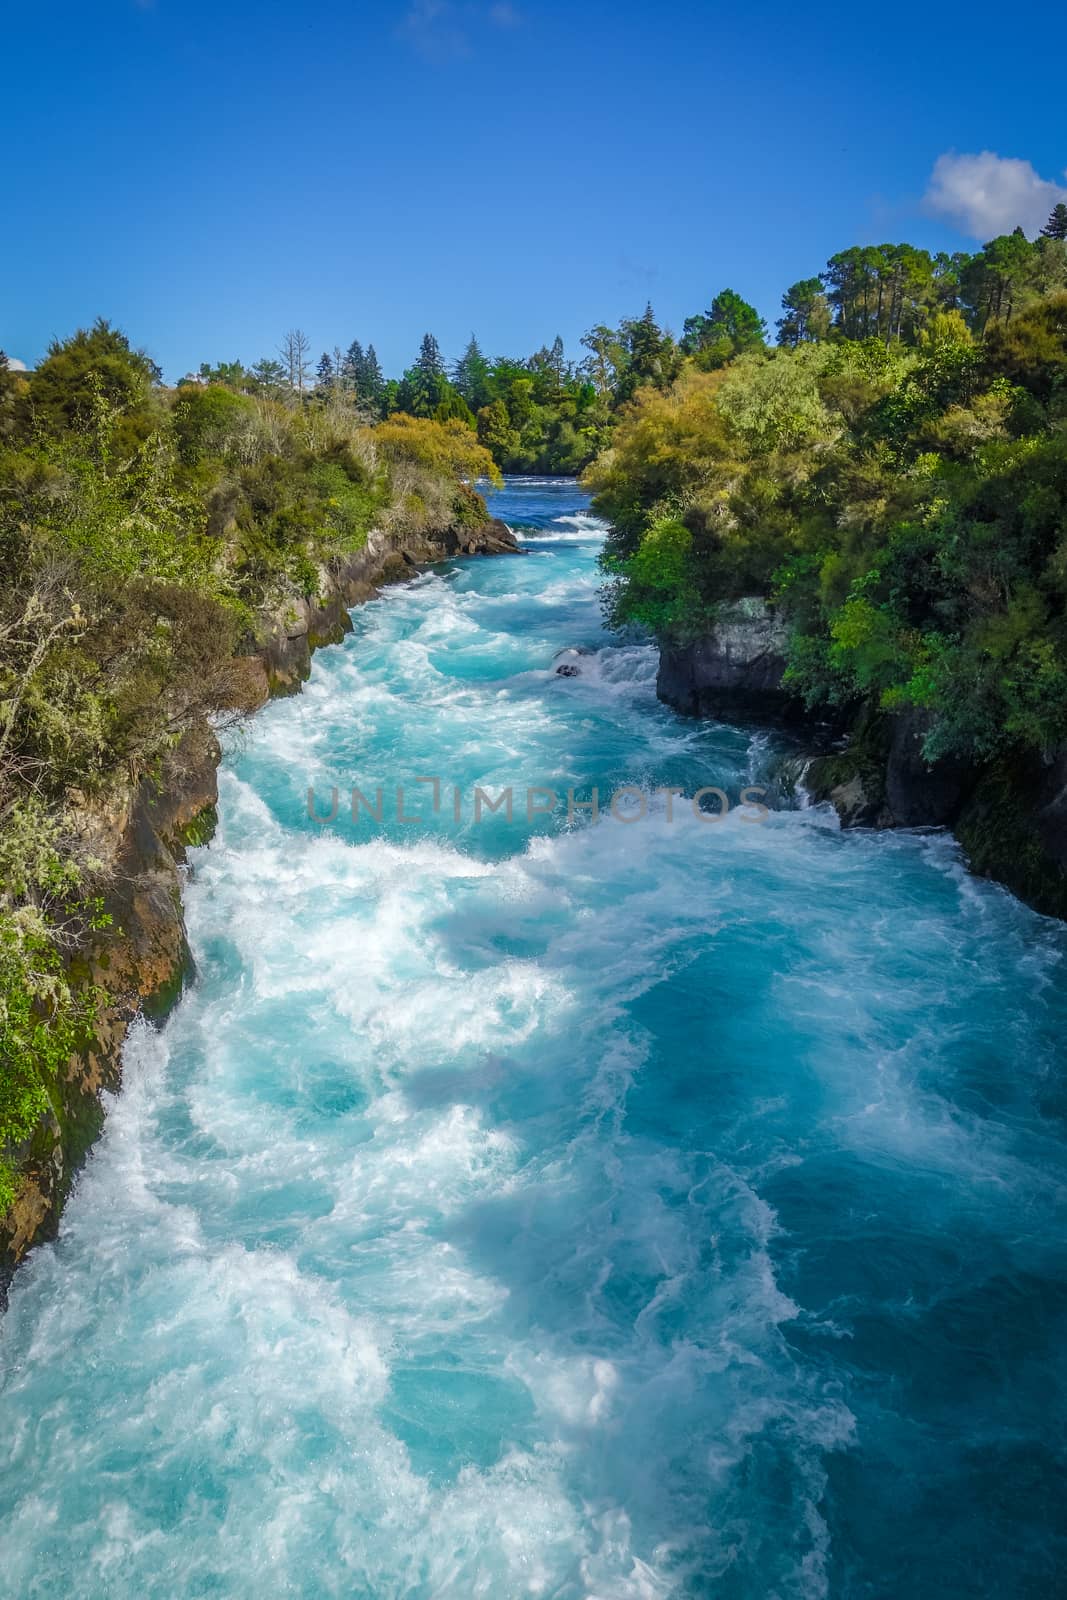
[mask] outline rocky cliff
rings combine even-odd
[[[336,568],[321,574],[320,594],[313,599],[297,597],[259,616],[254,660],[262,669],[259,687],[260,700],[295,692],[308,675],[313,651],[323,644],[339,642],[351,628],[348,608],[374,597],[379,587],[406,579],[421,567],[462,555],[516,553],[514,537],[504,523],[494,520],[478,528],[458,527],[398,541],[378,532],[372,532],[365,547]]]
[[[122,1048],[130,1023],[138,1013],[161,1018],[178,997],[193,969],[182,909],[182,864],[188,845],[205,842],[214,827],[220,747],[207,724],[190,727],[155,775],[118,788],[107,800],[84,804],[80,812],[87,845],[105,867],[105,906],[112,923],[73,958],[70,975],[76,985],[97,985],[108,999],[57,1088],[55,1107],[18,1154],[22,1180],[13,1206],[0,1221],[0,1301],[6,1277],[34,1242],[53,1235],[75,1171],[103,1124],[102,1092],[120,1086]],[[372,532],[365,548],[334,569],[322,571],[316,598],[290,597],[258,617],[255,636],[248,641],[249,705],[296,691],[310,672],[312,652],[322,644],[339,642],[352,627],[348,607],[374,597],[381,586],[411,577],[421,566],[460,555],[517,553],[515,538],[503,523],[493,520],[473,529],[465,526],[401,540]]]
[[[702,638],[686,643],[662,642],[657,688],[660,698],[685,714],[703,716],[725,721],[794,721],[802,710],[783,682],[789,629],[761,598],[747,598],[720,606],[714,629]]]
[[[815,799],[833,804],[844,827],[953,827],[975,872],[1001,882],[1035,908],[1052,916],[1067,917],[1067,749],[1052,752],[1044,759],[1006,757],[985,766],[955,758],[927,761],[923,747],[927,726],[921,713],[884,714],[865,709],[840,727],[815,726],[784,684],[788,631],[761,598],[748,598],[722,607],[712,629],[697,641],[664,643],[656,689],[661,699],[681,712],[729,721],[750,721],[785,725],[809,739],[808,756],[800,763],[803,786]]]

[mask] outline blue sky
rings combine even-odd
[[[1029,228],[1067,188],[1062,82],[1067,23],[1062,6],[877,7],[634,3],[624,0],[387,0],[371,5],[331,0],[36,0],[3,4],[5,90],[0,105],[6,238],[0,257],[0,348],[32,365],[53,337],[105,314],[154,354],[172,380],[201,361],[271,355],[287,327],[304,327],[318,351],[357,338],[375,343],[387,371],[399,373],[429,328],[455,356],[473,328],[490,354],[525,354],[560,332],[573,356],[587,326],[641,311],[648,298],[674,328],[728,284],[774,319],[783,288],[847,244],[906,238],[932,248],[967,248],[1015,215]]]

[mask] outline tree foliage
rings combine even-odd
[[[813,706],[867,703],[875,709],[922,711],[928,756],[951,753],[982,761],[1021,749],[1047,751],[1067,741],[1067,297],[1058,286],[1062,244],[1053,231],[1032,242],[1017,232],[992,241],[970,258],[933,258],[905,246],[858,248],[835,255],[821,279],[804,279],[786,292],[777,351],[743,350],[712,374],[699,371],[710,347],[709,318],[688,329],[691,363],[665,392],[641,389],[619,417],[612,439],[585,476],[599,509],[614,522],[606,553],[613,618],[684,638],[707,628],[720,602],[748,595],[771,596],[792,625],[791,681]]]
[[[483,477],[498,486],[502,483],[501,474],[488,450],[481,445],[468,425],[459,419],[432,420],[399,413],[393,415],[374,430],[374,444],[387,461],[414,461],[452,478],[475,482]]]
[[[767,326],[755,308],[731,289],[724,289],[715,296],[708,312],[685,319],[681,349],[695,358],[698,366],[705,370],[715,370],[742,353],[763,349]]]

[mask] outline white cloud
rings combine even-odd
[[[13,372],[27,372],[28,369],[25,363],[13,357],[8,357],[7,364],[9,370]]]
[[[977,154],[944,153],[936,160],[923,201],[924,209],[953,223],[963,232],[982,242],[1020,226],[1030,238],[1037,235],[1055,204],[1067,201],[1067,187],[1042,178],[1028,160],[1002,157],[988,150]]]

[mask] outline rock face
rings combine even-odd
[[[955,830],[974,872],[1003,883],[1036,909],[1048,915],[1067,919],[1067,748],[1062,747],[1044,758],[1002,759],[981,773],[960,813]]]
[[[1067,747],[1062,747],[1049,757],[1045,763],[1038,783],[1034,813],[1034,826],[1045,852],[1057,865],[1067,875]]]
[[[188,845],[205,843],[214,828],[220,746],[208,725],[190,728],[165,760],[157,782],[146,779],[82,810],[81,820],[88,846],[109,870],[105,907],[113,921],[70,963],[71,982],[103,988],[109,1000],[80,1051],[70,1059],[59,1093],[61,1114],[46,1116],[18,1156],[22,1182],[11,1210],[0,1219],[0,1310],[10,1271],[37,1240],[53,1236],[74,1173],[103,1124],[101,1092],[120,1086],[122,1045],[135,1015],[164,1016],[193,972],[182,907],[181,863]],[[457,555],[518,553],[516,541],[504,523],[493,520],[474,530],[465,527],[402,542],[372,532],[366,547],[338,568],[320,573],[320,596],[313,600],[297,598],[261,616],[248,661],[251,705],[297,690],[310,671],[312,650],[323,644],[339,642],[352,627],[348,607],[376,596],[379,586],[410,577],[419,567]]]
[[[837,750],[811,756],[803,770],[802,786],[816,799],[832,802],[844,827],[952,827],[967,853],[971,870],[999,881],[1041,912],[1067,918],[1067,747],[1044,758],[1006,759],[984,767],[954,757],[928,761],[922,748],[928,725],[921,711],[887,715],[867,709]],[[832,729],[815,730],[783,683],[787,645],[787,627],[761,599],[750,598],[720,607],[714,628],[702,638],[686,644],[663,643],[657,689],[660,698],[680,712],[732,722],[769,722],[792,727],[823,746]]]
[[[926,761],[922,747],[927,725],[921,714],[915,712],[890,716],[863,714],[844,749],[834,754],[816,757],[809,766],[803,783],[814,799],[831,801],[845,827],[866,826],[881,828],[952,825],[974,781],[974,770],[965,762],[950,760]]]
[[[720,606],[714,630],[691,643],[663,643],[656,689],[660,699],[686,715],[704,716],[726,721],[741,720],[796,722],[801,711],[797,701],[784,684],[788,629],[761,598],[747,598]]]
[[[926,720],[918,712],[892,716],[886,775],[886,804],[894,825],[906,827],[919,825],[938,826],[950,824],[958,815],[963,800],[973,782],[973,768],[960,759],[926,760],[922,747],[927,728]]]

